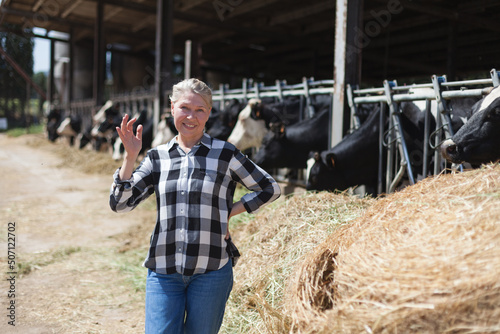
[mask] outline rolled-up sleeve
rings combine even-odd
[[[109,203],[112,210],[116,212],[127,212],[132,210],[140,203],[154,193],[154,184],[152,178],[152,163],[149,155],[144,158],[144,159],[139,166],[133,173],[131,178],[128,180],[121,180],[119,176],[120,167],[116,170],[113,176],[113,182],[110,189],[110,198]]]
[[[238,152],[233,159],[231,164],[232,170],[238,177],[240,181],[239,182],[252,192],[244,195],[241,200],[245,208],[248,213],[256,213],[263,206],[279,198],[281,194],[281,190],[277,182],[269,174],[240,152]]]

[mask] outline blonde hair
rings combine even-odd
[[[186,79],[180,82],[173,86],[172,90],[172,94],[170,95],[170,99],[172,103],[176,103],[183,95],[189,92],[192,92],[200,95],[209,108],[212,108],[212,92],[210,88],[202,81],[195,78],[189,78],[191,79]]]

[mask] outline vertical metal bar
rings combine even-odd
[[[377,194],[381,194],[383,191],[383,170],[384,162],[383,164],[384,154],[384,145],[383,145],[385,125],[386,121],[386,117],[385,117],[387,106],[385,103],[381,102],[380,104],[379,127],[379,148],[378,171],[378,177],[377,190]]]
[[[306,113],[306,119],[312,118],[314,115],[314,110],[312,106],[311,99],[309,91],[309,83],[307,78],[305,77],[303,77],[302,81],[304,89],[304,94],[306,101],[306,109],[305,107]]]
[[[352,85],[348,84],[347,83],[346,93],[348,105],[349,105],[351,114],[351,122],[350,127],[351,131],[360,127],[360,122],[357,111],[357,106],[354,102]]]
[[[248,99],[247,95],[248,93],[248,82],[247,78],[244,78],[242,82],[242,87],[244,100],[243,102],[247,103]],[[221,108],[222,110],[223,106],[221,103]]]
[[[257,82],[254,83],[255,94],[256,98],[260,98],[259,86]]]
[[[397,109],[392,97],[391,86],[395,85],[395,83],[391,83],[385,79],[384,84],[384,90],[386,95],[390,113],[392,119],[394,123],[395,130],[395,134],[399,150],[401,155],[402,165],[399,166],[405,166],[410,183],[413,184],[415,183],[415,179],[414,179],[409,156],[400,118],[400,109],[398,105]]]
[[[492,69],[490,72],[494,88],[500,85],[500,79],[499,74],[496,69]]]
[[[444,130],[444,135],[445,139],[451,138],[454,134],[451,122],[450,110],[449,109],[445,99],[442,96],[442,87],[441,83],[446,82],[446,76],[439,77],[434,74],[431,78],[436,98],[437,105],[436,126],[436,130],[440,129],[439,130],[435,138],[435,148],[436,148],[434,156],[435,158],[435,163],[434,174],[436,175],[440,172],[440,168],[442,159],[440,150],[438,149],[442,139],[443,134],[442,130]],[[463,166],[459,164],[459,170],[463,172]]]
[[[185,43],[185,48],[184,67],[184,78],[187,79],[191,78],[191,63],[192,45],[191,40],[186,40]]]
[[[424,131],[423,154],[423,162],[422,173],[424,178],[427,177],[429,164],[428,158],[429,144],[430,128],[431,106],[431,102],[430,100],[426,100],[426,105],[424,117]]]
[[[222,106],[223,105],[225,104],[225,96],[224,98],[225,94],[225,88],[224,84],[220,83],[219,85],[219,89],[221,98],[220,102]]]
[[[415,185],[415,180],[413,174],[410,157],[408,152],[406,143],[403,132],[402,125],[400,118],[400,113],[398,112],[392,115],[395,117],[396,130],[398,131],[398,137],[400,149],[400,153],[404,159],[404,163],[406,164],[406,169],[410,183]]]
[[[277,94],[278,92],[278,98],[280,102],[283,102],[283,96],[281,84],[280,80],[277,79],[275,82],[276,84]]]

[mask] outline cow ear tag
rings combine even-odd
[[[280,128],[280,135],[283,136],[285,132],[285,126],[283,123]]]
[[[330,158],[331,160],[332,167],[335,167],[335,161],[333,157]]]

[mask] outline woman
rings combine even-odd
[[[155,192],[157,205],[156,225],[151,237],[150,246],[144,265],[148,270],[146,285],[146,333],[190,333],[194,334],[217,333],[222,323],[226,303],[233,284],[232,265],[226,249],[229,239],[228,222],[230,218],[245,211],[251,213],[280,196],[280,188],[271,176],[251,161],[231,144],[211,137],[203,131],[210,114],[212,103],[211,89],[204,83],[196,79],[188,79],[174,85],[171,98],[171,110],[178,135],[168,143],[152,149],[134,172],[133,167],[142,146],[142,126],[138,126],[135,136],[132,129],[135,119],[129,120],[126,114],[117,131],[124,145],[125,153],[122,165],[115,173],[110,196],[110,207],[118,212],[128,212]],[[252,191],[233,204],[233,199],[236,181]]]

